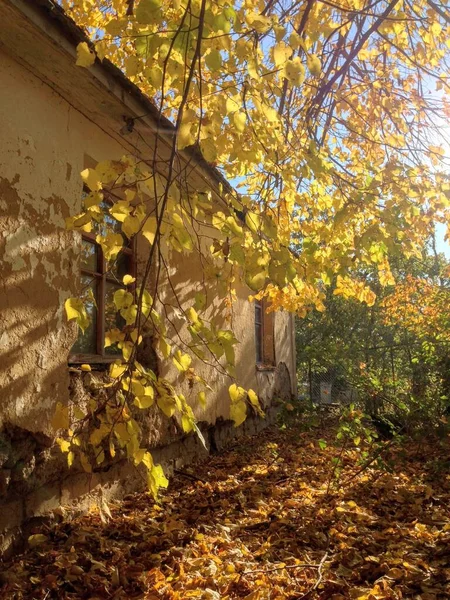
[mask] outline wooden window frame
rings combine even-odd
[[[259,370],[274,370],[276,367],[275,342],[275,316],[274,312],[267,313],[267,301],[264,299],[259,301],[255,301],[255,340],[256,368]]]
[[[97,271],[92,271],[82,266],[80,270],[80,278],[84,276],[91,278],[91,283],[94,279],[97,283],[96,290],[96,333],[95,337],[96,353],[69,353],[69,364],[81,364],[85,363],[89,364],[108,364],[116,361],[119,355],[107,354],[104,345],[105,333],[105,307],[106,287],[108,282],[118,284],[118,279],[111,273],[114,262],[109,264],[105,257],[101,246],[96,240],[96,234],[89,232],[83,232],[81,236],[81,244],[85,241],[94,245],[96,250],[97,262]],[[127,273],[134,277],[136,276],[136,244],[134,239],[129,246],[122,249],[120,253],[129,256]],[[127,286],[122,284],[123,289],[127,289],[133,293],[135,292],[135,284]]]

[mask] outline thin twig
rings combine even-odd
[[[242,572],[242,575],[246,575],[256,573],[268,573],[276,571],[285,569],[308,568],[315,568],[319,569],[322,563],[316,564],[304,563],[300,563],[295,565],[286,565],[272,568],[268,569],[264,569],[250,570]]]
[[[180,476],[184,477],[193,481],[197,481],[203,483],[207,483],[205,480],[195,475],[176,469],[174,469],[174,473]]]
[[[320,584],[322,580],[323,576],[323,567],[326,560],[328,556],[328,551],[326,551],[319,564],[318,569],[318,576],[314,584],[313,585],[307,592],[300,596],[296,596],[291,599],[294,600],[303,600],[308,596],[309,596],[311,592],[315,591]]]

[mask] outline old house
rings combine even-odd
[[[83,189],[80,172],[95,161],[120,157],[128,152],[145,152],[154,138],[156,110],[149,100],[110,63],[97,61],[90,70],[75,66],[76,46],[85,36],[52,0],[3,0],[0,4],[0,216],[0,266],[2,288],[0,300],[0,536],[3,549],[24,523],[68,504],[78,503],[102,493],[108,498],[136,488],[139,482],[131,467],[119,462],[89,475],[76,469],[69,470],[54,443],[54,432],[50,424],[57,402],[65,404],[88,387],[93,373],[83,374],[77,368],[81,358],[100,373],[109,360],[103,351],[105,323],[109,318],[104,299],[118,284],[99,268],[92,270],[89,261],[100,252],[95,241],[65,229],[65,219],[80,211]],[[292,316],[282,312],[265,316],[260,304],[248,302],[249,290],[241,283],[233,310],[234,327],[238,340],[236,367],[239,384],[256,390],[270,416],[272,399],[288,397],[295,392],[295,353]],[[194,435],[185,436],[157,411],[149,417],[147,443],[162,465],[181,464],[200,458],[205,452]],[[220,448],[236,432],[229,421],[228,377],[212,372],[203,364],[203,376],[209,380],[214,392],[206,407],[195,406],[196,418],[206,433],[207,444]],[[63,306],[66,298],[79,294],[82,278],[90,275],[98,280],[98,308],[91,329],[80,338],[73,323],[67,323]],[[206,163],[195,151],[185,151],[182,158],[190,165],[189,186],[219,194],[219,185],[226,185],[219,172]],[[176,284],[187,296],[196,290],[200,268],[193,259],[179,255],[170,266]],[[265,425],[256,415],[238,429],[249,432]],[[169,377],[171,368],[148,346],[159,369]],[[139,265],[139,245],[123,257]],[[133,132],[123,125],[135,118]]]

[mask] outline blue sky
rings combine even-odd
[[[446,231],[446,226],[440,223],[436,223],[436,248],[438,252],[443,253],[450,259],[450,246],[449,242],[444,239]]]

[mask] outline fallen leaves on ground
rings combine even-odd
[[[432,443],[389,448],[388,460],[394,465],[391,473],[370,468],[358,474],[357,450],[344,452],[340,481],[327,492],[332,457],[341,451],[333,445],[333,432],[303,432],[293,429],[283,432],[273,429],[243,441],[194,470],[198,476],[175,476],[158,506],[148,494],[136,494],[115,505],[110,505],[111,519],[96,511],[51,527],[42,527],[33,534],[27,552],[4,565],[0,597],[6,599],[63,599],[116,600],[140,598],[150,600],[182,600],[192,598],[214,600],[243,598],[247,600],[355,599],[364,600],[415,598],[419,600],[450,599],[450,482],[448,445]],[[319,449],[318,438],[329,438],[326,450]]]

